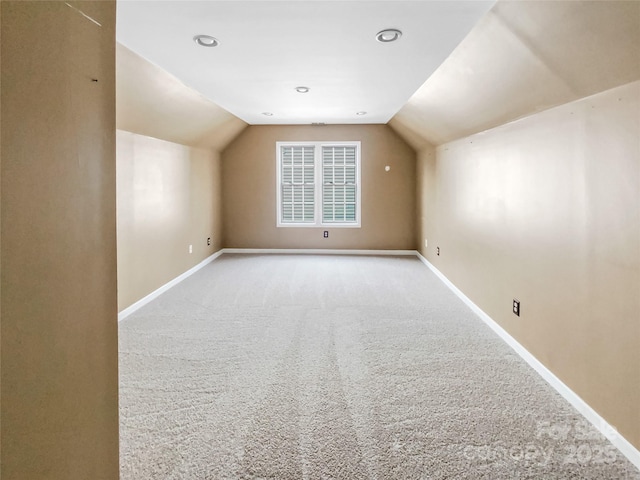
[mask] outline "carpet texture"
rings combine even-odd
[[[346,256],[224,255],[120,323],[121,480],[170,479],[555,479],[640,479],[640,472],[485,325],[415,257],[350,257]]]

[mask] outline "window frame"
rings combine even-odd
[[[277,227],[291,228],[361,228],[361,141],[277,141],[276,146],[276,209]],[[355,215],[356,219],[352,222],[323,222],[323,188],[324,184],[323,169],[323,147],[344,147],[346,146],[355,147],[356,173],[356,194],[355,198],[356,204]],[[282,222],[282,147],[314,147],[314,222]]]

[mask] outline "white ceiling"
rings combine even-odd
[[[425,142],[438,145],[501,125],[514,120],[640,79],[640,1],[566,1],[500,1],[476,25],[455,50],[391,120],[389,124],[417,149]]]
[[[149,1],[120,0],[118,4],[117,41],[173,75],[185,84],[249,124],[370,123],[387,123],[425,82],[491,7],[495,0],[385,1]],[[397,42],[385,44],[375,41],[376,32],[386,28],[402,29],[403,37]],[[213,35],[221,44],[213,48],[199,47],[192,39],[197,34]],[[302,95],[294,90],[298,86],[308,86],[311,92]],[[273,112],[273,117],[264,116],[261,112]],[[359,111],[366,111],[367,115],[357,116]]]

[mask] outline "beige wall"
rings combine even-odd
[[[417,249],[424,254],[427,252],[429,238],[431,238],[431,244],[432,250],[435,245],[433,235],[429,235],[435,231],[435,221],[437,212],[436,207],[437,207],[436,194],[437,190],[435,170],[436,164],[436,148],[430,145],[425,145],[419,152],[417,156],[416,167],[416,240]]]
[[[191,268],[221,248],[221,197],[219,152],[246,127],[245,123],[183,84],[174,77],[118,43],[116,47],[117,77],[116,120],[117,129],[118,267],[118,298],[121,311]],[[193,253],[189,254],[188,245],[193,245]],[[210,236],[212,245],[206,244]]]
[[[63,2],[2,2],[2,89],[1,93],[2,127],[1,325],[2,355],[1,401],[2,441],[1,473],[3,480],[77,480],[118,478],[118,410],[115,179],[115,2],[70,2],[102,25],[98,26]]]
[[[640,218],[640,82],[636,82],[444,145],[421,152],[418,162],[420,251],[472,300],[635,445],[640,448]],[[520,299],[522,312],[519,318],[511,313],[512,298]],[[435,254],[437,245],[442,249],[439,257]]]
[[[122,310],[181,274],[221,248],[221,199],[219,154],[211,149],[191,147],[118,130],[117,135],[117,200],[118,256],[118,289],[119,309]],[[212,245],[206,244],[210,236]],[[193,249],[193,253],[189,253],[189,244]]]
[[[493,7],[475,26],[451,54],[412,96],[389,123],[414,144],[422,139],[437,145],[450,142],[556,106],[562,105],[637,80],[640,76],[640,27],[640,2],[611,0],[601,1],[588,0],[520,1],[498,0]]]
[[[1,377],[2,379],[1,357],[2,353],[1,320],[2,316],[1,307],[2,304],[1,299],[2,298],[1,281],[0,282],[0,393],[2,390],[2,384]],[[2,36],[2,9],[0,5],[0,93],[2,90],[1,86],[2,84],[2,56],[1,52],[2,50],[1,46],[2,42],[1,40]],[[0,138],[0,226],[2,217],[1,213],[2,209],[1,207],[2,203],[1,186],[2,156],[2,142]],[[2,454],[1,442],[2,437],[1,433],[2,429],[1,414],[2,409],[1,404],[1,392],[0,395],[0,480],[2,476],[1,460]],[[1,100],[0,101],[0,132],[2,132],[1,119],[2,115]],[[0,279],[2,278],[1,259],[1,253],[0,256]],[[0,229],[0,252],[2,251],[1,242],[1,226]]]
[[[116,123],[118,129],[162,139],[180,144],[211,148],[219,152],[248,125],[244,122],[209,100],[200,93],[190,88],[166,71],[148,61],[120,44],[116,44]]]
[[[223,222],[224,246],[230,248],[294,248],[359,249],[415,249],[415,152],[386,125],[330,125],[325,126],[250,126],[222,153]],[[340,141],[361,141],[361,161],[362,207],[361,228],[276,228],[276,141],[315,141],[319,140]],[[329,230],[329,239],[323,238],[323,230]],[[384,171],[387,164],[392,168],[389,172]]]

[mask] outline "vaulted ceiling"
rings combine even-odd
[[[449,55],[493,4],[495,0],[453,1],[281,1],[129,1],[118,4],[117,37],[121,43],[172,74],[184,83],[249,124],[370,123],[386,123]],[[376,33],[388,28],[399,29],[403,34],[396,42],[376,41]],[[198,33],[215,37],[220,44],[213,47],[201,46],[192,40]],[[305,94],[295,91],[301,85],[310,89]]]
[[[221,150],[248,125],[196,91],[186,86],[171,74],[144,59],[121,44],[116,45],[116,120],[117,128],[139,134],[159,138],[181,144],[208,147]]]
[[[391,121],[391,126],[412,140],[414,147],[424,140],[436,145],[489,129],[526,116],[640,79],[640,1],[500,1],[481,20],[452,54],[420,88]]]
[[[179,142],[223,148],[246,124],[337,123],[388,123],[417,149],[427,143],[437,145],[494,127],[543,110],[640,79],[640,1],[503,1],[494,2],[457,1],[301,1],[287,2],[255,1],[189,2],[120,0],[118,7],[118,71],[118,128]],[[396,42],[384,44],[375,41],[375,32],[388,27],[401,29],[404,35]],[[200,47],[191,40],[196,33],[210,33],[221,41],[217,48]],[[310,93],[298,94],[294,86],[310,86]],[[367,111],[367,115],[355,116],[358,111]]]

